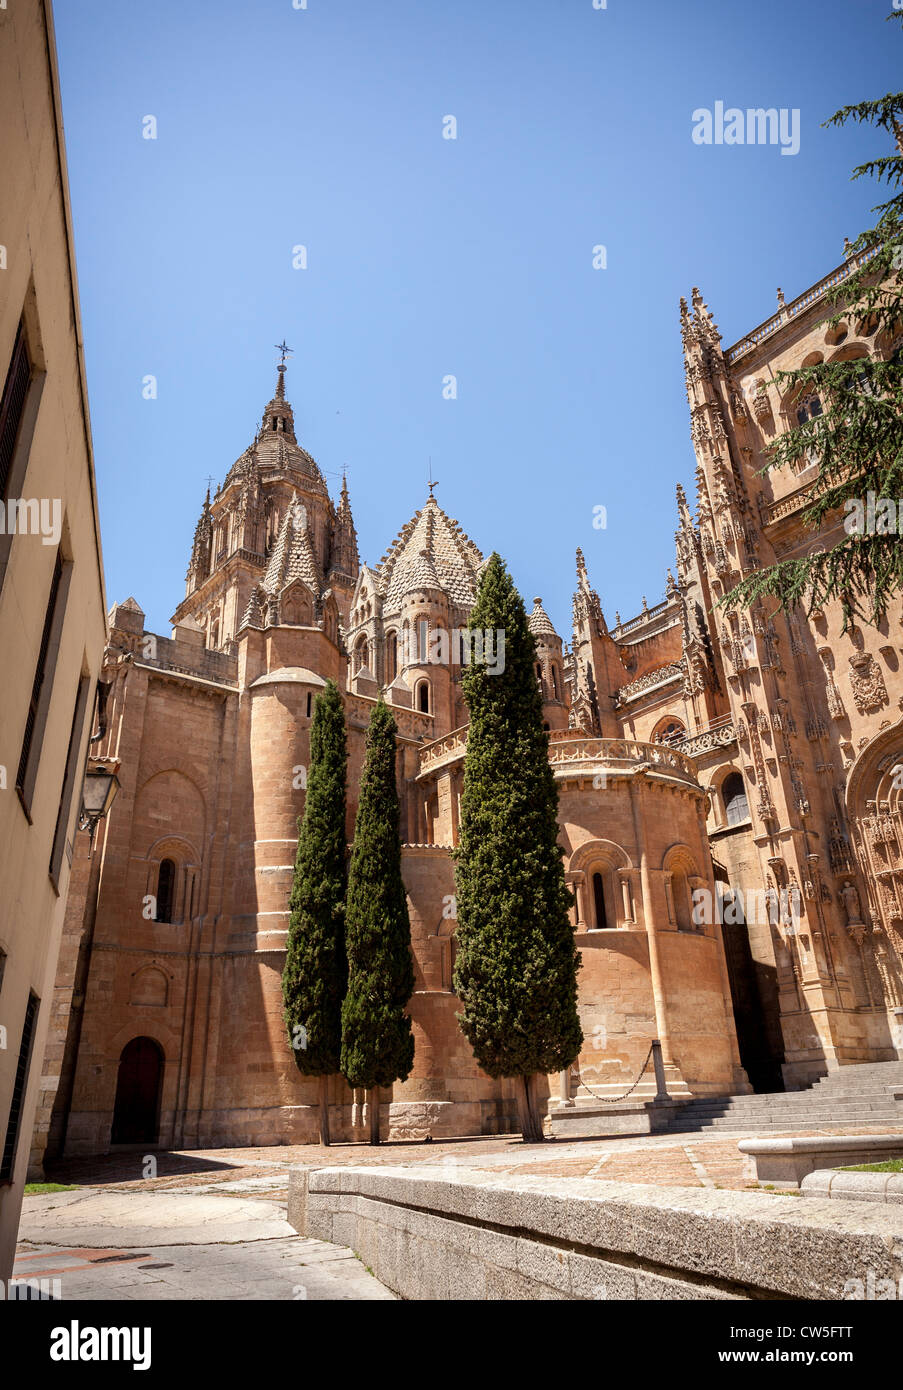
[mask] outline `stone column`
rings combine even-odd
[[[633,923],[634,919],[631,897],[630,869],[617,869],[617,875],[621,890],[624,919],[624,923]]]
[[[629,782],[630,798],[633,817],[635,841],[639,854],[643,915],[649,951],[650,977],[653,995],[657,1035],[661,1044],[662,1058],[665,1065],[674,1065],[666,1001],[666,995],[661,966],[654,909],[651,878],[648,861],[647,842],[639,789],[642,784],[635,775]]]
[[[575,892],[575,931],[587,930],[585,894],[586,880],[585,871],[573,871],[571,878],[571,885]]]
[[[713,932],[717,945],[722,998],[729,1043],[735,1090],[740,1093],[751,1093],[752,1088],[741,1061],[723,935],[720,917],[718,893],[713,892]],[[701,797],[697,803],[698,824],[706,867],[710,874],[709,882],[715,890],[714,871],[706,828],[704,801]]]

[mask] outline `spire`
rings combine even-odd
[[[601,608],[599,596],[590,584],[582,549],[578,547],[576,553],[577,581],[577,590],[574,596],[572,605],[573,621],[575,630],[582,621],[596,622],[601,632],[606,632],[607,628]]]
[[[292,443],[297,443],[294,428],[294,421],[292,408],[285,396],[285,375],[287,364],[283,357],[277,368],[277,381],[275,393],[266,406],[263,414],[260,432],[258,438],[271,438],[275,435],[277,439],[287,440]]]
[[[330,574],[335,572],[356,578],[359,568],[359,555],[356,531],[353,520],[347,484],[347,477],[344,471],[339,505],[336,511],[332,529],[330,556]]]
[[[704,302],[700,291],[697,287],[693,287],[692,294],[692,300],[694,315],[694,323],[701,339],[715,345],[720,342],[720,335],[708,307]]]

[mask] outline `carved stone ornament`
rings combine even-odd
[[[854,701],[858,712],[863,714],[879,709],[888,703],[887,691],[882,674],[875,659],[867,652],[860,652],[850,657],[850,682]]]

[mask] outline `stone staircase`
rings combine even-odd
[[[756,1095],[700,1097],[681,1105],[662,1127],[664,1133],[688,1133],[724,1131],[749,1133],[816,1128],[839,1125],[903,1125],[903,1062],[850,1064],[820,1079],[806,1090]]]

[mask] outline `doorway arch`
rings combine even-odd
[[[164,1065],[163,1051],[154,1039],[142,1036],[134,1038],[123,1048],[119,1063],[111,1137],[111,1144],[154,1143],[158,1139],[160,1102]]]

